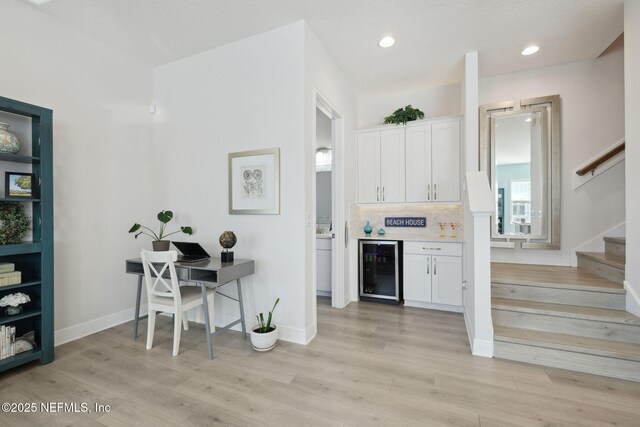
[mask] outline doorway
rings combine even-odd
[[[317,326],[317,297],[330,297],[332,307],[343,308],[346,304],[344,280],[347,237],[347,224],[345,220],[343,194],[343,118],[326,99],[316,92],[315,101],[313,152],[315,169],[314,190],[315,225],[314,248],[313,308],[314,322]]]

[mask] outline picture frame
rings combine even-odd
[[[229,214],[236,215],[264,215],[280,213],[280,148],[272,148],[232,153],[228,153],[228,168]]]
[[[10,172],[5,172],[5,198],[18,198],[31,199],[37,197],[37,189],[35,177],[34,173]]]

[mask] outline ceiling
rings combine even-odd
[[[25,0],[40,10],[152,66],[160,65],[304,19],[357,90],[383,90],[393,86],[418,83],[433,86],[460,82],[463,55],[467,52],[478,50],[481,77],[576,61],[595,58],[623,32],[623,0],[279,0],[53,0],[37,6],[43,0]],[[529,57],[520,56],[520,51],[530,43],[541,45],[541,52]],[[389,34],[395,37],[396,45],[383,50],[376,44],[381,37]]]

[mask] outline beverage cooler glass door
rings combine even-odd
[[[392,241],[364,241],[360,240],[360,295],[366,297],[370,297],[393,300],[399,301],[399,271],[398,248],[398,242]]]

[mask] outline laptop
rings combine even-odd
[[[174,240],[173,245],[183,254],[178,256],[178,262],[192,263],[207,260],[211,257],[210,256],[199,243],[189,242],[175,242]]]

